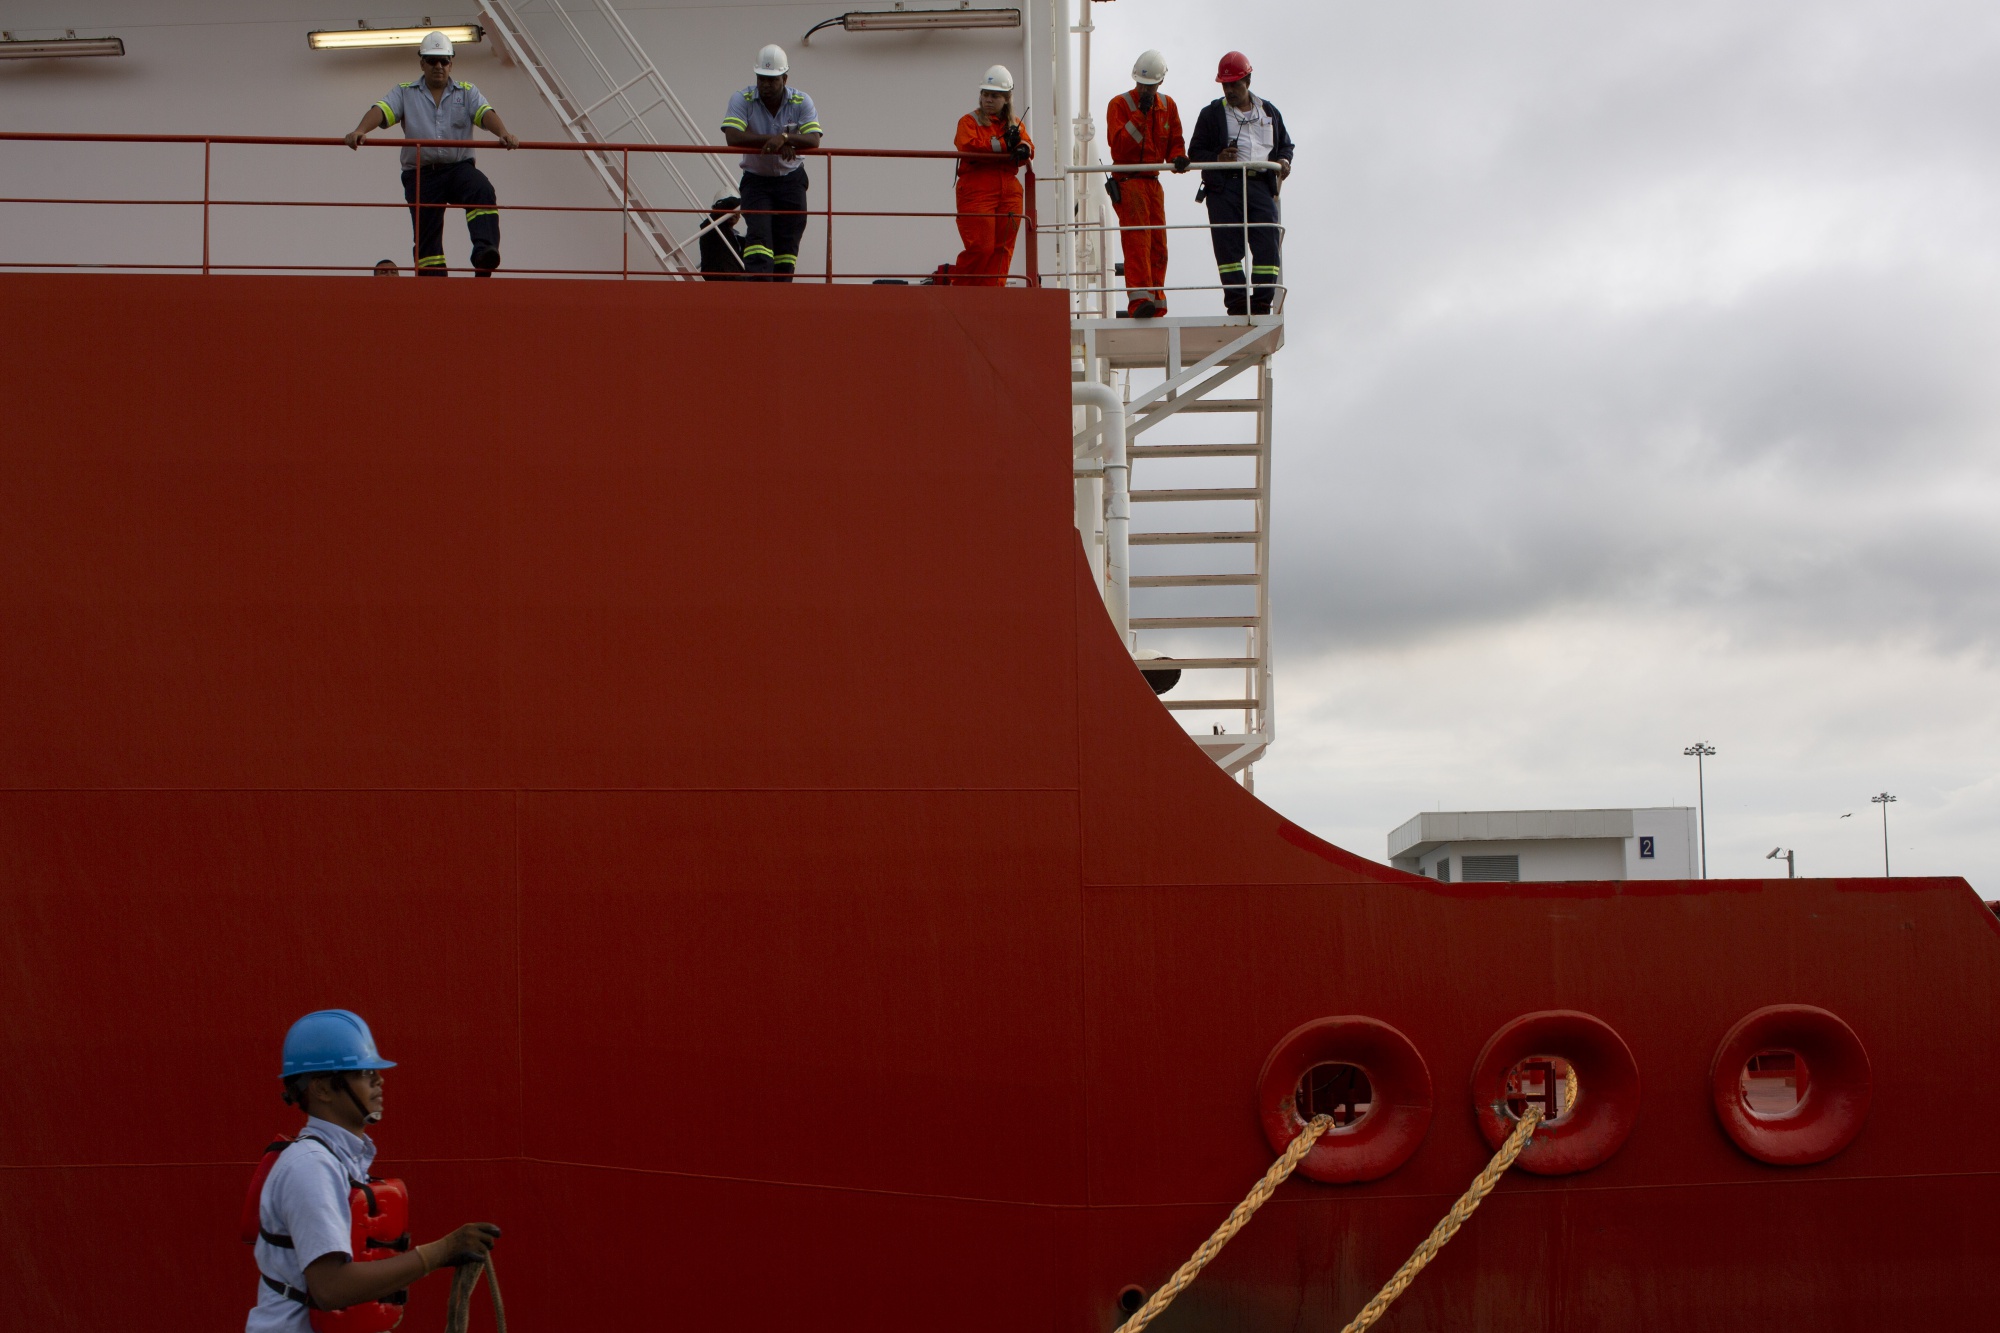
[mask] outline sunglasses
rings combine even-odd
[[[421,63],[426,66],[449,66],[452,62],[452,57],[424,56]]]

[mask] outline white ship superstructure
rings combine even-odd
[[[359,274],[410,245],[394,162],[383,149],[221,142],[232,137],[331,139],[387,88],[418,75],[410,47],[315,49],[307,34],[463,24],[478,38],[462,45],[454,77],[476,84],[525,141],[582,145],[580,152],[477,150],[501,197],[506,275],[686,280],[709,203],[734,190],[735,157],[648,150],[716,142],[724,100],[749,82],[757,49],[775,41],[790,51],[793,82],[815,98],[831,149],[944,150],[988,65],[1017,71],[1016,105],[1034,138],[1033,233],[1016,244],[1014,276],[1070,291],[1078,531],[1128,647],[1158,669],[1163,654],[1183,676],[1163,701],[1215,761],[1244,779],[1273,738],[1270,573],[1272,355],[1283,346],[1283,313],[1226,317],[1203,227],[1175,231],[1172,316],[1125,320],[1115,223],[1102,186],[1101,103],[1126,85],[1092,84],[1090,0],[888,5],[859,10],[796,3],[616,4],[606,0],[492,0],[484,9],[446,12],[340,11],[299,0],[216,0],[188,4],[111,0],[91,8],[30,1],[6,20],[11,40],[118,38],[119,57],[0,59],[0,93],[12,133],[195,136],[186,142],[5,141],[0,262],[8,266]],[[936,158],[836,157],[810,160],[812,217],[799,253],[798,281],[917,281],[956,254],[952,162]],[[1108,389],[1124,419],[1124,460],[1112,460],[1090,400]],[[1192,76],[1181,99],[1190,132],[1201,84]],[[1187,52],[1189,71],[1214,54]]]

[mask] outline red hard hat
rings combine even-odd
[[[1252,67],[1247,57],[1239,51],[1229,51],[1221,59],[1216,77],[1217,83],[1228,83],[1241,80],[1252,74]]]

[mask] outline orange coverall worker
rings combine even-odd
[[[959,159],[956,189],[957,225],[965,247],[952,268],[953,285],[1003,285],[1011,263],[1023,209],[1023,191],[1018,175],[1021,164],[1006,139],[1004,123],[975,111],[960,117],[954,143],[956,151],[990,155],[990,159]],[[1033,142],[1022,125],[1018,139],[1032,154]]]
[[[1164,230],[1164,193],[1157,173],[1113,173],[1118,186],[1114,205],[1120,222],[1129,308],[1135,311],[1146,300],[1156,303],[1159,315],[1166,313],[1167,236]],[[1107,109],[1107,139],[1114,164],[1174,162],[1186,155],[1181,122],[1173,99],[1150,88],[1136,87],[1111,100]],[[1140,94],[1149,94],[1152,106],[1147,107]]]

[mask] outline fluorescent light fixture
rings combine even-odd
[[[308,33],[309,47],[317,50],[417,47],[430,32],[442,32],[455,46],[477,43],[483,39],[483,28],[477,24],[452,24],[435,26],[388,28],[365,28],[313,31]]]
[[[962,8],[957,10],[883,11],[857,11],[842,15],[842,26],[849,31],[912,29],[976,28],[1020,27],[1021,19],[1019,9],[978,9]]]
[[[957,9],[866,11],[854,11],[820,22],[805,35],[808,40],[813,33],[837,24],[848,31],[927,30],[987,28],[1017,28],[1021,26],[1020,9],[977,9],[962,7]]]
[[[125,54],[122,39],[115,37],[93,38],[77,38],[72,36],[59,39],[37,40],[0,39],[0,59],[84,57],[119,57]]]

